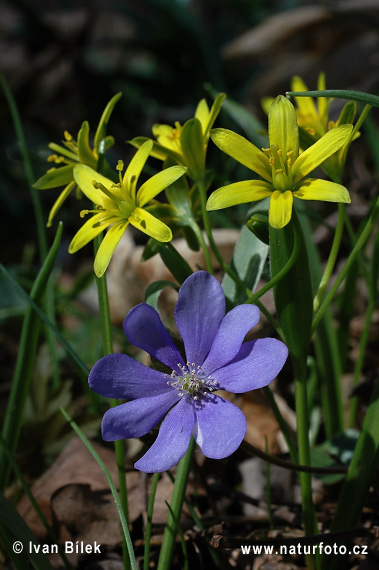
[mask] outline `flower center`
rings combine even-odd
[[[284,154],[282,150],[277,148],[275,145],[271,145],[270,148],[264,148],[263,151],[269,156],[269,163],[272,168],[272,178],[275,189],[284,192],[288,190],[292,190],[293,186],[292,166],[294,159],[294,150],[289,150]]]
[[[178,368],[181,370],[182,374],[179,374],[173,370],[170,376],[166,375],[166,377],[172,379],[167,381],[167,384],[177,389],[179,397],[188,396],[192,396],[193,400],[197,401],[202,394],[212,392],[218,389],[217,381],[210,376],[206,376],[202,369],[194,363],[187,362],[186,366],[178,364]]]

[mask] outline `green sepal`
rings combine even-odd
[[[357,106],[355,101],[348,101],[344,106],[341,112],[338,120],[337,123],[338,127],[339,125],[348,124],[352,124],[354,120],[356,114]]]
[[[98,153],[101,141],[104,139],[108,122],[115,106],[119,99],[120,99],[122,95],[121,91],[111,98],[111,99],[106,106],[101,117],[95,134],[94,141],[94,150]],[[110,137],[106,137],[107,139]]]
[[[313,311],[313,297],[312,284],[307,250],[302,230],[294,207],[290,222],[284,228],[277,230],[269,226],[272,277],[274,277],[283,269],[290,257],[294,247],[295,239],[300,241],[298,255],[292,267],[274,287],[274,297],[277,314],[283,331],[284,339],[293,358],[303,361],[308,351],[311,335]]]
[[[210,110],[208,121],[205,131],[205,133],[209,133],[221,109],[221,107],[223,103],[226,98],[226,94],[224,93],[219,93],[215,99]]]
[[[86,121],[84,121],[78,133],[77,146],[78,144],[78,154],[80,162],[89,166],[96,170],[97,165],[97,161],[91,148],[89,142],[89,123]]]
[[[268,216],[257,213],[252,216],[247,222],[247,226],[250,231],[262,242],[267,245],[269,245],[270,238],[269,235],[269,229]]]
[[[49,170],[33,184],[33,187],[40,190],[54,188],[58,187],[65,186],[73,180],[73,165],[67,165],[57,168],[53,168]]]
[[[201,123],[198,118],[192,118],[185,123],[180,135],[180,141],[183,155],[185,158],[185,162],[189,169],[188,174],[193,180],[202,179],[205,168],[205,156],[204,141]]]

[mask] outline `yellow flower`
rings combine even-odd
[[[47,226],[51,226],[54,217],[64,202],[76,185],[73,175],[74,166],[78,164],[84,164],[94,169],[97,168],[101,144],[102,146],[102,153],[114,144],[114,139],[110,136],[105,136],[106,127],[115,105],[122,95],[118,92],[109,102],[104,110],[98,125],[94,138],[93,148],[90,147],[89,138],[90,129],[87,121],[83,122],[76,141],[71,134],[65,131],[64,136],[63,146],[51,142],[48,147],[55,152],[47,158],[48,162],[56,164],[59,167],[54,167],[50,169],[32,185],[36,188],[42,190],[66,186],[63,190],[54,204],[49,214]]]
[[[284,96],[278,96],[272,104],[269,114],[269,148],[261,150],[243,137],[226,129],[214,129],[211,134],[211,138],[220,149],[262,177],[263,180],[242,181],[222,187],[213,192],[207,201],[207,210],[215,210],[239,204],[248,203],[270,197],[269,222],[272,227],[279,229],[287,225],[291,218],[294,197],[306,200],[318,200],[335,202],[350,203],[350,195],[344,186],[329,181],[305,177],[341,147],[348,139],[353,128],[351,124],[336,127],[328,132],[299,156],[299,130],[293,105]]]
[[[195,180],[204,177],[206,153],[209,140],[210,131],[220,111],[222,103],[227,95],[220,93],[216,98],[210,110],[205,99],[202,99],[197,106],[194,118],[187,121],[183,126],[177,121],[174,127],[164,124],[155,124],[152,129],[155,139],[151,154],[153,157],[163,160],[170,158],[177,163],[188,167],[188,176]],[[147,140],[145,137],[136,137],[130,141],[134,146],[139,147]]]
[[[350,101],[345,104],[336,122],[329,120],[329,106],[333,99],[324,97],[317,97],[316,101],[311,97],[304,97],[294,97],[297,106],[296,110],[296,114],[299,126],[300,145],[302,150],[306,149],[328,132],[338,126],[345,124],[352,124],[356,114],[356,105],[355,101]],[[336,182],[340,182],[342,176],[348,149],[351,142],[360,136],[360,132],[355,132],[352,137],[325,161],[322,166],[325,173]],[[301,92],[308,91],[307,86],[300,77],[296,76],[292,78],[291,89],[294,92]],[[318,79],[317,91],[322,91],[326,89],[325,84],[325,75],[321,73]]]
[[[93,210],[85,210],[80,213],[82,217],[89,213],[95,214],[81,228],[73,238],[69,247],[69,252],[74,253],[87,244],[109,226],[109,230],[102,241],[96,256],[94,266],[95,274],[99,277],[105,273],[113,253],[127,226],[131,224],[146,234],[162,242],[169,242],[172,238],[172,233],[169,227],[149,212],[146,205],[164,189],[175,181],[186,172],[186,168],[182,166],[173,166],[156,174],[142,184],[138,191],[136,186],[141,172],[151,151],[152,141],[146,141],[136,153],[122,176],[123,165],[121,160],[118,165],[119,175],[119,183],[115,183],[86,165],[78,165],[74,167],[74,179],[83,192],[97,207]]]
[[[299,126],[317,140],[327,132],[335,124],[329,124],[328,115],[329,106],[332,100],[331,98],[317,97],[317,104],[312,97],[294,97],[297,106],[296,113]],[[307,86],[299,76],[294,76],[291,82],[291,91],[308,91]],[[325,90],[325,75],[321,72],[318,79],[317,91]]]

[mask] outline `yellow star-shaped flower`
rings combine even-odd
[[[223,102],[226,96],[224,93],[219,93],[210,109],[205,99],[202,99],[197,106],[194,117],[190,119],[183,125],[176,121],[174,127],[164,124],[155,124],[152,129],[156,141],[153,141],[152,156],[161,160],[165,160],[170,158],[177,163],[188,167],[188,176],[195,180],[203,177],[205,169],[205,165],[206,153],[211,129],[220,111]],[[145,137],[136,137],[130,141],[134,146],[138,147],[147,140]]]
[[[335,202],[350,203],[350,197],[346,188],[339,184],[324,180],[305,177],[341,147],[349,138],[353,128],[351,124],[338,126],[329,131],[303,153],[299,154],[299,130],[293,105],[284,96],[278,96],[272,104],[269,114],[269,148],[260,150],[245,138],[229,130],[220,128],[211,131],[211,138],[220,149],[262,177],[264,180],[251,180],[239,182],[222,187],[213,192],[207,201],[207,210],[215,210],[239,204],[248,203],[270,197],[269,222],[272,227],[279,229],[287,225],[291,218],[294,197],[305,200],[318,200]]]
[[[77,184],[85,195],[96,205],[96,209],[81,211],[82,216],[90,213],[95,214],[81,228],[73,238],[69,247],[69,253],[75,253],[107,228],[109,229],[100,246],[96,256],[94,266],[95,274],[99,277],[105,273],[113,253],[127,226],[131,224],[146,234],[162,242],[169,242],[172,238],[172,233],[169,227],[150,213],[146,208],[149,202],[186,172],[186,167],[180,166],[174,166],[166,169],[156,174],[143,183],[137,192],[137,184],[139,176],[152,149],[152,141],[146,141],[136,153],[122,177],[123,164],[120,160],[118,167],[120,180],[117,184],[85,165],[78,165],[74,167],[74,177]]]

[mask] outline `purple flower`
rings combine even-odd
[[[214,392],[220,389],[235,393],[241,393],[266,386],[278,375],[288,357],[288,349],[281,341],[271,338],[260,339],[243,343],[245,336],[259,321],[259,308],[251,305],[239,305],[225,315],[225,297],[221,286],[216,279],[203,270],[191,275],[182,285],[174,313],[177,326],[183,340],[186,356],[184,360],[154,308],[144,303],[138,305],[131,310],[124,321],[124,330],[128,340],[168,367],[172,372],[167,374],[147,367],[125,354],[113,354],[104,357],[96,363],[89,376],[90,387],[102,396],[131,400],[107,411],[102,422],[102,438],[107,441],[140,437],[146,434],[163,418],[157,439],[152,446],[135,465],[137,469],[147,472],[162,472],[172,467],[185,455],[192,434],[206,457],[220,459],[229,456],[238,448],[246,432],[246,420],[243,411]]]

